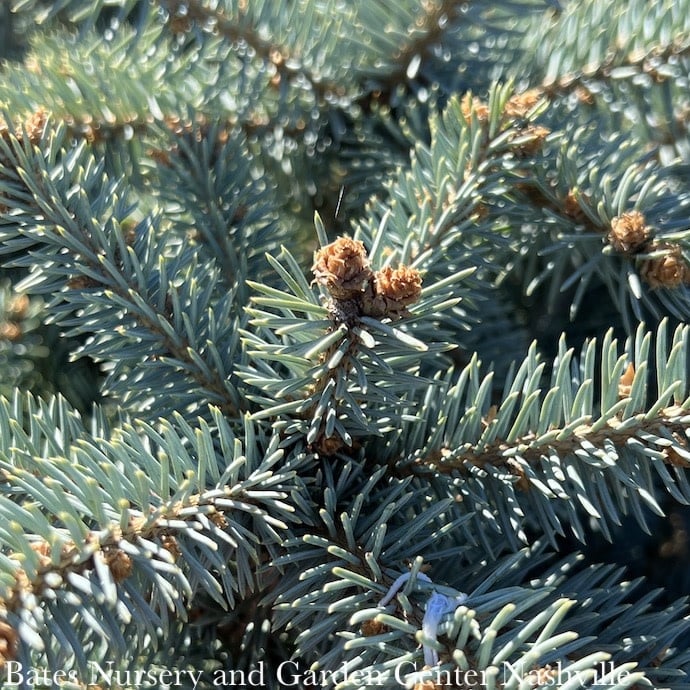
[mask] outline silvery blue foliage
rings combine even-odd
[[[690,501],[690,333],[688,329],[690,271],[688,95],[690,2],[625,1],[279,0],[14,0],[0,8],[0,261],[0,674],[6,687],[334,687],[641,688],[689,688],[685,507]],[[636,576],[640,532],[653,535],[645,569],[683,572],[662,591]],[[593,563],[586,549],[606,539],[627,563]]]

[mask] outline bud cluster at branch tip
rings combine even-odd
[[[630,256],[637,254],[640,276],[652,289],[664,288],[675,289],[690,282],[690,268],[679,246],[666,242],[652,240],[653,233],[641,211],[634,210],[613,218],[607,240],[611,247],[618,253]]]
[[[362,242],[353,240],[349,238],[340,238],[316,252],[313,270],[316,281],[327,289],[333,298],[342,300],[355,298],[364,291],[373,274],[370,268],[365,248]]]
[[[651,243],[649,251],[666,250],[662,256],[650,257],[644,260],[640,269],[640,274],[643,280],[653,288],[678,288],[682,285],[690,282],[690,268],[679,246],[665,243]]]
[[[359,316],[369,316],[377,318],[387,318],[394,321],[409,315],[408,307],[420,300],[422,286],[422,279],[418,270],[410,266],[402,265],[397,268],[386,266],[375,273],[370,267],[365,247],[362,242],[348,238],[341,237],[316,252],[313,267],[315,281],[326,288],[335,303],[332,310],[333,314],[348,314],[350,319]]]
[[[632,254],[637,252],[644,248],[651,235],[651,229],[647,226],[644,215],[640,211],[634,210],[613,218],[611,222],[611,228],[608,234],[607,239],[609,243],[617,252],[627,254]]]

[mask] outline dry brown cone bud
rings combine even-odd
[[[522,117],[526,116],[529,111],[538,103],[542,95],[540,89],[530,89],[522,93],[516,94],[509,99],[504,108],[504,113],[508,118]]]
[[[432,679],[428,679],[423,681],[415,683],[412,690],[442,690],[443,686],[439,685]]]
[[[36,112],[31,115],[24,124],[24,128],[32,145],[38,143],[43,133],[47,119],[47,114],[45,110],[40,107]]]
[[[154,161],[164,167],[168,167],[171,165],[172,159],[169,151],[159,149],[150,148],[146,150],[146,155]]]
[[[369,619],[371,620],[364,621],[360,627],[360,631],[363,636],[368,637],[378,635],[386,631],[387,627],[382,623],[373,619]]]
[[[528,675],[528,677],[534,686],[540,686],[549,684],[558,677],[558,670],[549,664],[538,668],[532,669]]]
[[[192,30],[193,25],[192,22],[189,18],[185,16],[176,15],[171,17],[168,25],[171,31],[176,34],[185,34]]]
[[[40,141],[47,119],[47,113],[44,109],[39,109],[25,120],[21,126],[11,126],[4,120],[0,117],[0,139],[10,142],[10,138],[13,134],[19,141],[23,141],[25,133],[28,140],[32,144],[36,144]],[[8,160],[4,156],[0,156],[0,163],[8,164]],[[2,212],[6,212],[9,208],[2,203]]]
[[[27,119],[23,124],[23,129],[26,133],[30,142],[34,144],[38,143],[44,130],[47,119],[47,112],[42,108],[40,108],[30,116]],[[4,120],[0,120],[0,138],[8,139],[12,130]],[[23,138],[22,130],[18,128],[15,134],[19,139]]]
[[[227,529],[228,525],[227,519],[223,513],[219,512],[211,513],[208,516],[211,522],[218,528],[222,530]]]
[[[511,474],[516,477],[515,487],[519,490],[526,493],[530,491],[532,486],[524,468],[517,460],[510,458],[507,461],[507,466]]]
[[[639,211],[633,211],[623,214],[612,219],[611,224],[611,229],[607,237],[608,243],[618,252],[628,254],[636,253],[643,249],[647,243],[651,235],[651,229],[647,225],[644,215]]]
[[[578,101],[582,104],[587,105],[593,105],[595,102],[594,93],[587,88],[583,86],[577,86],[574,92],[576,96]]]
[[[345,237],[341,237],[316,252],[313,268],[316,282],[326,287],[332,297],[338,300],[352,299],[363,292],[372,276],[365,248],[362,242],[353,240]]]
[[[394,320],[401,318],[409,314],[407,307],[417,302],[421,294],[422,287],[422,280],[419,271],[411,267],[404,265],[394,269],[388,265],[375,274],[373,294],[367,293],[363,299],[363,310],[365,314],[378,317],[386,316]]]
[[[17,633],[11,625],[4,621],[0,621],[0,669],[5,667],[7,661],[15,659],[16,655],[19,638]]]
[[[487,104],[477,97],[471,97],[470,94],[466,94],[461,101],[461,111],[464,118],[467,123],[472,123],[472,113],[479,122],[484,122],[488,121],[489,115],[489,109]]]
[[[679,246],[667,244],[654,244],[649,247],[650,251],[664,249],[668,252],[661,256],[648,258],[643,261],[640,268],[641,277],[652,289],[663,288],[675,289],[686,283],[690,282],[690,269]]]
[[[663,451],[664,455],[667,460],[668,464],[677,467],[681,467],[686,468],[690,467],[690,462],[685,458],[673,447],[669,447]]]
[[[70,289],[74,289],[76,290],[102,287],[102,284],[98,282],[94,279],[88,276],[78,275],[69,279],[65,285]]]
[[[40,541],[31,543],[30,548],[38,555],[39,565],[43,568],[47,568],[52,562],[51,554],[52,550],[51,545],[45,539]]]
[[[119,583],[125,580],[131,575],[133,567],[133,562],[130,556],[117,548],[108,548],[104,553],[105,562],[111,573],[115,583]]]
[[[314,447],[321,455],[328,456],[333,456],[345,447],[345,443],[340,436],[329,436],[331,437],[322,436],[315,442]]]
[[[173,561],[177,561],[181,555],[181,551],[176,538],[172,535],[163,535],[161,539],[161,544],[165,550],[166,550],[172,555]]]
[[[18,323],[11,321],[0,323],[0,339],[6,340],[11,342],[15,342],[21,339],[22,333],[22,328]]]

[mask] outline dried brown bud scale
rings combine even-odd
[[[364,291],[372,274],[363,242],[342,237],[319,250],[315,254],[313,270],[316,282],[324,286],[335,299],[341,300],[356,297]]]
[[[487,104],[477,97],[472,97],[468,93],[462,100],[460,105],[462,114],[465,120],[468,124],[471,123],[473,115],[480,122],[487,122],[489,117],[489,109]]]
[[[611,222],[611,228],[608,234],[607,239],[609,243],[618,253],[631,254],[641,251],[645,246],[651,236],[651,230],[647,224],[644,216],[640,211],[634,210],[613,218]]]
[[[675,289],[690,282],[690,268],[680,248],[674,245],[660,243],[649,246],[649,251],[667,250],[663,255],[645,258],[640,267],[641,278],[653,289],[662,288]]]
[[[563,202],[563,210],[566,215],[577,222],[583,222],[586,217],[582,204],[589,201],[588,197],[578,190],[569,190]]]
[[[19,640],[19,636],[16,630],[8,623],[4,621],[0,621],[0,669],[6,666],[7,661],[15,660]]]
[[[635,369],[633,364],[631,361],[626,369],[626,370],[619,380],[618,391],[619,397],[621,400],[630,396],[635,375]]]
[[[119,583],[125,580],[131,575],[133,568],[133,563],[132,559],[129,555],[117,548],[112,547],[105,550],[104,555],[105,561],[109,569],[115,583]]]
[[[365,637],[369,637],[381,634],[387,630],[387,627],[382,623],[374,619],[370,619],[363,622],[360,629],[361,634]]]
[[[551,132],[551,130],[541,125],[536,125],[530,124],[516,132],[515,138],[515,153],[521,157],[530,157],[536,155],[541,149],[547,137]]]
[[[518,118],[525,117],[538,103],[542,95],[540,89],[530,89],[522,93],[513,95],[507,102],[504,108],[504,114],[510,118]]]
[[[409,314],[406,308],[418,301],[421,294],[422,279],[418,269],[403,265],[395,269],[388,265],[375,273],[370,268],[366,250],[362,242],[342,237],[315,252],[313,270],[316,281],[327,289],[331,297],[328,306],[332,321],[354,325],[360,316],[364,315],[376,318],[386,318],[397,320]]]
[[[407,307],[417,302],[421,294],[421,288],[422,282],[421,275],[417,269],[404,265],[394,269],[388,265],[374,275],[373,288],[365,294],[363,300],[363,310],[365,314],[372,316],[386,316],[395,320],[408,315]]]

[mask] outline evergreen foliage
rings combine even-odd
[[[639,576],[684,555],[683,507],[690,503],[690,98],[690,2],[686,0],[500,0],[277,0],[11,0],[0,7],[0,531],[0,675],[7,688],[266,687],[413,688],[690,688],[688,577],[656,589]],[[643,532],[656,539],[649,568],[634,563]],[[592,547],[609,542],[610,562],[594,563]],[[675,527],[673,538],[662,544],[660,524]]]

